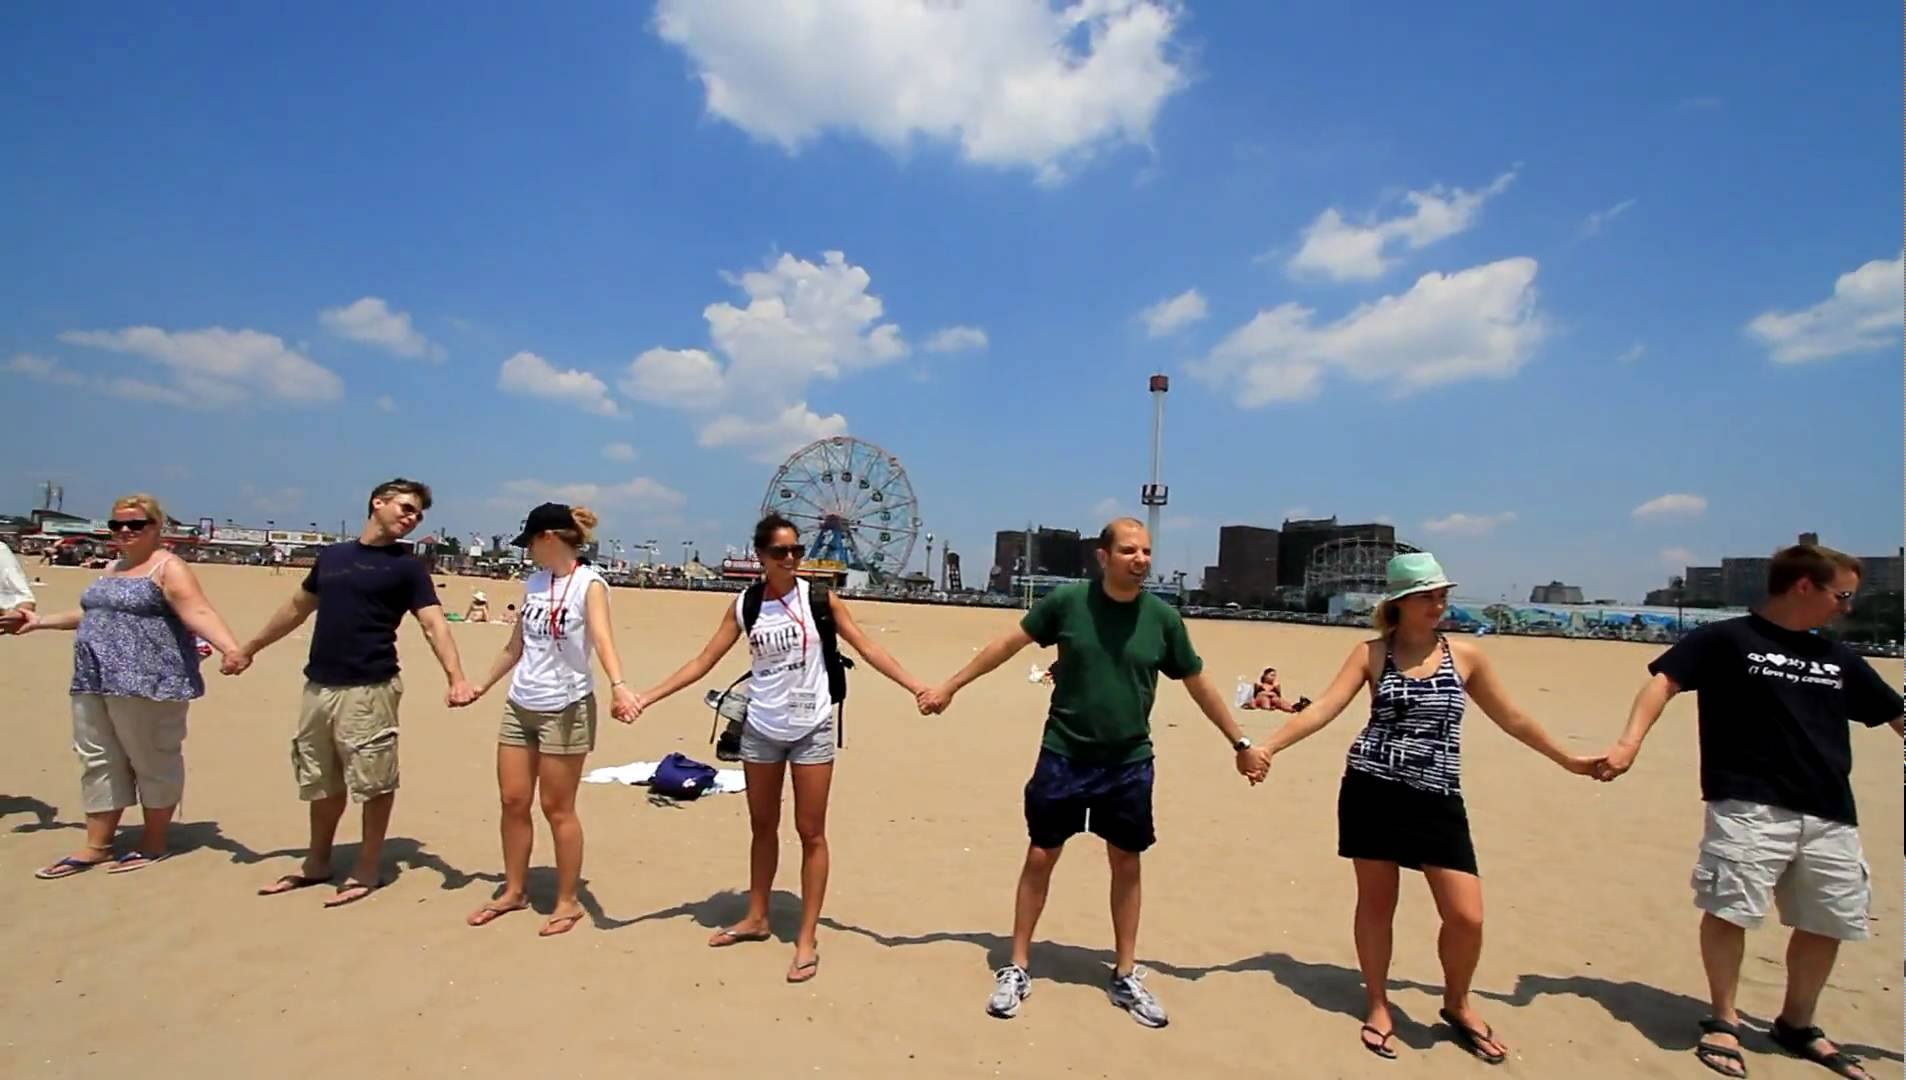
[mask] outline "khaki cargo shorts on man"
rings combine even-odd
[[[1777,908],[1783,926],[1842,941],[1864,940],[1870,933],[1870,873],[1855,826],[1780,808],[1735,799],[1707,803],[1705,831],[1691,882],[1698,908],[1726,922],[1751,930],[1759,926],[1771,906]]]
[[[534,749],[543,754],[560,755],[586,754],[594,749],[597,727],[595,695],[591,694],[572,703],[560,710],[546,711],[528,709],[512,701],[506,702],[498,738],[499,744]]]
[[[299,730],[292,742],[292,757],[301,800],[316,801],[349,793],[353,801],[360,803],[396,791],[399,785],[398,711],[403,689],[401,679],[395,677],[387,682],[361,686],[332,687],[307,682],[303,692]]]

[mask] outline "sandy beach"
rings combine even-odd
[[[402,786],[387,852],[390,886],[358,905],[324,911],[322,888],[262,899],[253,890],[297,866],[307,831],[287,760],[310,626],[269,650],[239,679],[208,672],[209,694],[191,710],[186,797],[171,861],[134,873],[38,882],[31,873],[80,843],[77,775],[66,706],[72,636],[56,631],[0,641],[0,710],[11,730],[0,768],[0,1074],[17,1077],[317,1075],[396,1076],[909,1076],[1694,1077],[1711,1075],[1688,1052],[1707,1007],[1687,878],[1700,828],[1692,695],[1674,702],[1632,774],[1611,786],[1567,776],[1469,710],[1465,780],[1489,914],[1477,1005],[1514,1051],[1500,1071],[1469,1058],[1439,1025],[1434,909],[1420,879],[1406,874],[1393,974],[1401,1059],[1383,1063],[1360,1049],[1350,867],[1335,857],[1334,802],[1345,750],[1363,722],[1363,698],[1319,736],[1278,758],[1268,783],[1254,790],[1232,771],[1230,752],[1179,687],[1162,686],[1156,713],[1159,845],[1148,856],[1140,958],[1173,1023],[1147,1031],[1109,1004],[1102,988],[1111,956],[1105,860],[1096,841],[1076,840],[1058,871],[1033,956],[1034,993],[1015,1021],[991,1020],[981,1008],[1009,944],[1012,887],[1025,844],[1019,794],[1037,750],[1046,690],[1025,680],[1032,649],[962,694],[944,717],[919,718],[908,696],[863,665],[855,674],[829,820],[834,863],[817,980],[787,986],[787,941],[708,950],[708,932],[743,910],[747,830],[744,800],[725,795],[682,806],[651,805],[642,787],[583,785],[588,918],[566,937],[538,939],[539,916],[520,913],[475,930],[463,921],[501,882],[493,759],[502,689],[465,711],[445,708],[442,679],[414,622],[405,623]],[[1855,784],[1875,889],[1875,938],[1844,949],[1818,1021],[1881,1077],[1901,1077],[1902,778],[1898,740],[1884,729],[1855,731]],[[1618,732],[1653,645],[1492,637],[1481,639],[1519,703],[1584,751],[1602,749]],[[1192,622],[1192,638],[1227,698],[1235,676],[1275,663],[1291,693],[1318,694],[1359,632],[1261,623]],[[616,590],[616,635],[633,685],[650,684],[701,647],[728,596]],[[916,674],[938,681],[1018,613],[859,603],[855,613]],[[657,759],[673,749],[714,762],[700,690],[679,694],[628,728],[606,719],[591,767]],[[257,568],[199,567],[210,597],[244,639],[299,581]],[[1785,934],[1775,927],[1749,936],[1741,1008],[1760,1027],[1779,1009]],[[791,942],[800,855],[786,815],[776,930]],[[73,607],[90,572],[36,566],[42,611]],[[457,644],[474,678],[507,638],[499,625],[457,625]],[[484,587],[495,610],[520,599],[520,584],[448,578],[441,595],[453,612]],[[1754,1037],[1748,1062],[1755,1078],[1825,1077]],[[553,888],[547,832],[539,816],[533,899],[546,911]],[[355,851],[356,810],[341,833],[340,871]],[[736,652],[707,683],[725,686],[746,664]],[[1244,713],[1246,731],[1260,738],[1275,721]],[[1898,685],[1900,661],[1878,667]]]

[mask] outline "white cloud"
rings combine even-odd
[[[1517,175],[1513,168],[1479,190],[1447,189],[1438,184],[1425,191],[1410,191],[1403,197],[1412,207],[1408,214],[1381,221],[1372,216],[1363,223],[1351,223],[1334,207],[1326,209],[1304,232],[1301,248],[1287,263],[1287,269],[1293,276],[1320,276],[1336,281],[1375,280],[1397,264],[1401,250],[1418,250],[1473,227],[1485,202],[1507,189]]]
[[[22,353],[12,356],[4,368],[6,372],[49,383],[75,386],[85,384],[85,376],[64,369],[57,360],[37,355]]]
[[[1150,306],[1140,313],[1141,320],[1145,323],[1149,337],[1154,338],[1165,336],[1182,327],[1204,319],[1208,312],[1206,299],[1194,288]]]
[[[1580,234],[1585,237],[1597,235],[1604,229],[1607,224],[1624,213],[1635,205],[1636,200],[1629,197],[1607,208],[1592,212],[1584,219]]]
[[[219,408],[241,404],[256,396],[292,404],[313,404],[340,399],[344,386],[336,374],[286,346],[278,336],[248,329],[234,331],[219,327],[175,333],[147,325],[115,330],[66,331],[59,336],[63,342],[156,360],[171,381],[170,385],[139,378],[107,378],[100,383],[110,394],[191,407]]]
[[[1637,342],[1617,356],[1618,363],[1631,364],[1642,358],[1646,352],[1645,344]]]
[[[1687,548],[1681,547],[1664,548],[1659,554],[1662,563],[1669,568],[1679,571],[1688,566],[1697,564],[1698,560],[1695,554]]]
[[[1549,332],[1537,307],[1535,259],[1519,256],[1449,274],[1426,273],[1405,293],[1366,303],[1335,322],[1317,325],[1313,310],[1291,302],[1261,312],[1189,367],[1193,374],[1214,385],[1231,389],[1243,408],[1315,397],[1326,375],[1334,373],[1364,384],[1377,384],[1392,397],[1402,397],[1437,385],[1477,378],[1507,378],[1518,371]]]
[[[1830,358],[1846,354],[1899,346],[1902,326],[1902,283],[1906,278],[1906,255],[1892,260],[1873,260],[1837,278],[1832,296],[1806,309],[1790,312],[1770,309],[1747,323],[1746,331],[1769,349],[1772,359],[1780,363],[1797,363]]]
[[[602,456],[608,460],[622,462],[634,461],[638,455],[636,449],[631,445],[625,442],[612,442],[602,447]]]
[[[517,479],[504,483],[498,495],[489,500],[494,507],[523,510],[540,502],[552,501],[598,509],[608,507],[625,507],[650,511],[679,508],[686,503],[683,493],[649,477],[640,476],[620,483],[604,484],[589,482],[556,483],[537,479]]]
[[[1647,501],[1635,507],[1630,514],[1637,519],[1648,519],[1670,517],[1689,517],[1698,516],[1706,510],[1708,504],[1705,498],[1696,494],[1680,493],[1668,493]]]
[[[397,407],[396,403],[392,397],[388,395],[380,395],[373,403],[375,408],[384,413],[393,413],[397,412]]]
[[[56,360],[32,354],[17,354],[0,368],[0,372],[21,376],[52,385],[81,388],[90,393],[98,393],[133,401],[166,404],[184,408],[198,408],[227,402],[224,397],[202,399],[194,397],[179,389],[125,376],[108,377],[83,374],[69,369]]]
[[[653,25],[661,38],[686,52],[705,91],[707,112],[792,153],[827,132],[848,132],[900,153],[917,139],[957,144],[965,161],[988,166],[1033,169],[1041,182],[1056,183],[1107,147],[1149,144],[1153,122],[1164,101],[1189,81],[1173,54],[1180,0],[1078,0],[1056,7],[1050,0],[962,3],[879,0],[660,0]]]
[[[986,348],[989,343],[988,335],[982,328],[967,326],[951,326],[936,331],[927,338],[923,346],[926,351],[936,353],[948,353]]]
[[[400,357],[441,361],[447,356],[442,346],[432,342],[414,328],[409,313],[391,310],[383,299],[367,296],[343,307],[323,310],[320,314],[320,323],[333,334],[344,339],[374,346]]]
[[[562,402],[594,415],[617,416],[620,410],[608,393],[607,385],[596,375],[578,369],[558,370],[547,360],[531,352],[518,352],[503,363],[499,371],[498,387],[508,392]]]
[[[1499,527],[1516,519],[1515,512],[1502,512],[1491,514],[1474,514],[1455,512],[1442,517],[1425,520],[1422,525],[1425,531],[1438,534],[1471,537],[1487,535]]]
[[[796,402],[774,415],[766,417],[747,417],[731,414],[719,416],[704,426],[697,437],[700,445],[710,447],[735,446],[749,449],[754,460],[766,463],[778,463],[798,449],[814,441],[847,433],[847,419],[838,413],[823,417],[810,410],[805,402]]]
[[[844,415],[820,416],[806,406],[807,386],[817,379],[834,380],[905,357],[911,351],[897,324],[882,321],[884,303],[868,291],[872,277],[838,251],[827,251],[819,264],[784,254],[766,269],[727,276],[747,297],[746,308],[720,301],[703,310],[713,350],[652,348],[635,358],[618,384],[624,392],[637,399],[689,410],[724,412],[704,426],[699,437],[703,446],[750,447],[760,461],[774,459],[811,440],[846,432]]]

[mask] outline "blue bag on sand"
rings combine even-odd
[[[712,789],[717,773],[715,768],[689,758],[678,752],[671,752],[659,762],[649,786],[652,793],[679,800],[693,800]]]

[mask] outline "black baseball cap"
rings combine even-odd
[[[527,548],[534,537],[543,532],[554,530],[579,530],[571,507],[565,504],[553,503],[544,503],[532,509],[526,519],[523,532],[512,541],[512,546]]]

